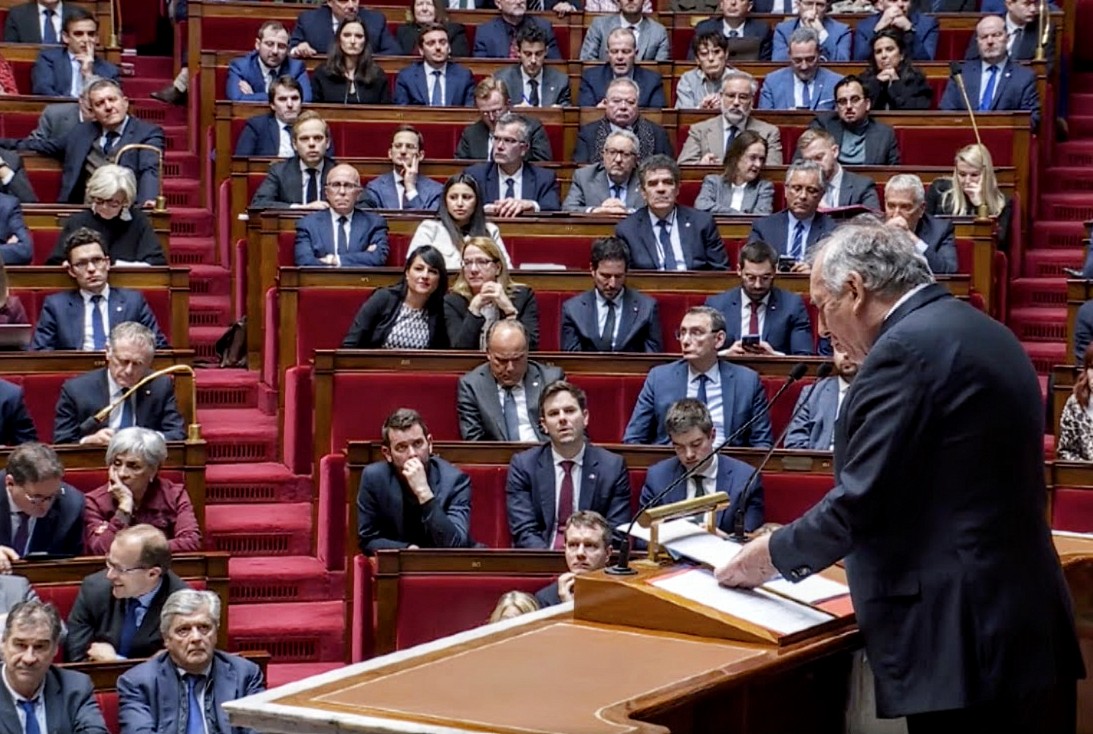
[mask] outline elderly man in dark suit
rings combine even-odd
[[[480,119],[463,129],[456,148],[455,158],[459,159],[488,160],[492,159],[494,131],[498,120],[512,111],[510,93],[506,82],[495,76],[482,79],[475,88],[475,105],[479,113]],[[553,159],[551,145],[542,123],[534,116],[525,117],[528,127],[529,148],[525,158],[527,162],[549,161]]]
[[[773,30],[766,21],[748,16],[753,12],[766,12],[754,6],[751,0],[721,0],[719,5],[720,15],[701,21],[695,28],[695,37],[712,32],[720,33],[728,42],[728,56],[730,60],[753,60],[770,61],[772,56]]]
[[[106,568],[85,578],[82,582],[68,619],[68,635],[64,644],[64,657],[67,662],[95,661],[107,662],[125,658],[147,658],[164,647],[160,629],[160,613],[168,597],[187,585],[170,569],[171,557],[167,539],[161,530],[146,524],[126,528],[118,532],[106,556]]]
[[[659,353],[663,348],[659,311],[656,300],[626,286],[630,258],[629,249],[623,241],[614,237],[594,240],[591,252],[591,272],[594,288],[565,301],[562,306],[561,347],[563,351]]]
[[[802,391],[794,408],[784,443],[784,448],[820,451],[831,451],[834,444],[835,424],[850,386],[860,366],[845,353],[836,349],[833,353],[834,375],[824,379]]]
[[[539,442],[544,440],[539,412],[539,398],[548,384],[565,378],[561,368],[544,365],[528,359],[528,342],[525,329],[518,321],[506,319],[495,323],[489,331],[486,352],[487,362],[462,376],[458,382],[457,404],[461,437],[467,441]]]
[[[1076,731],[1076,679],[1084,675],[1071,604],[1045,514],[1042,389],[1027,354],[1007,326],[961,302],[936,283],[914,243],[901,231],[871,224],[845,224],[814,255],[809,294],[821,317],[821,333],[861,365],[845,398],[834,441],[836,487],[796,521],[751,542],[714,573],[725,586],[756,586],[779,572],[797,582],[844,560],[855,613],[876,682],[877,715],[885,718],[906,716],[909,733],[1006,731],[1051,734]]]
[[[422,210],[434,213],[441,202],[443,184],[420,174],[419,168],[425,157],[424,136],[411,125],[404,124],[395,129],[388,155],[392,163],[392,172],[378,176],[370,181],[365,187],[363,194],[363,205],[372,208],[395,210]]]
[[[292,129],[292,143],[295,155],[285,160],[273,164],[251,200],[250,207],[257,209],[281,208],[325,210],[328,206],[322,195],[329,172],[337,163],[328,156],[330,141],[328,124],[314,110],[306,110],[298,115]]]
[[[270,112],[248,118],[236,142],[234,156],[243,156],[289,158],[294,155],[292,128],[301,111],[303,90],[299,82],[291,76],[282,76],[277,79],[265,96],[269,104]]]
[[[597,512],[590,510],[579,510],[570,514],[564,528],[564,554],[568,570],[559,576],[557,580],[536,592],[535,597],[542,608],[572,601],[574,597],[575,576],[605,568],[610,559],[612,546],[612,528],[604,517]]]
[[[524,117],[510,113],[497,120],[494,132],[493,162],[481,163],[468,167],[465,172],[478,182],[487,214],[499,217],[512,217],[544,211],[556,211],[561,208],[555,176],[553,172],[526,162],[526,156],[529,148],[528,125]]]
[[[638,107],[660,109],[668,106],[663,87],[663,80],[658,73],[635,65],[636,58],[636,42],[633,30],[626,28],[617,28],[608,35],[606,62],[602,65],[588,68],[583,71],[581,78],[578,104],[582,107],[590,107],[601,106],[606,96],[610,84],[613,80],[622,78],[631,80],[638,86]]]
[[[334,28],[348,19],[359,19],[364,26],[367,39],[375,54],[386,55],[400,55],[401,48],[388,29],[385,16],[380,12],[360,7],[359,0],[327,0],[322,7],[304,11],[297,17],[289,44],[292,58],[309,58],[319,55],[327,54],[334,40]]]
[[[655,154],[674,155],[674,151],[665,129],[661,126],[640,117],[638,84],[628,78],[620,78],[611,81],[607,88],[604,99],[604,117],[598,121],[586,124],[579,128],[577,141],[572,160],[578,163],[593,163],[601,161],[605,142],[608,136],[619,129],[631,131],[639,140],[639,162]]]
[[[303,102],[310,102],[312,98],[311,85],[304,62],[288,57],[289,33],[280,22],[271,20],[260,25],[255,43],[255,50],[241,57],[235,58],[229,63],[226,90],[227,99],[235,101],[266,101],[269,93],[282,76],[292,77],[300,87]]]
[[[538,17],[527,15],[528,0],[496,0],[495,4],[499,13],[498,17],[479,25],[475,31],[472,55],[478,58],[515,58],[517,49],[516,38],[522,28],[530,24],[540,28],[546,39],[546,58],[557,60],[562,58],[556,41],[552,26],[546,21]]]
[[[6,43],[55,44],[59,43],[63,30],[62,24],[66,5],[60,0],[30,0],[9,9],[5,22],[3,40]]]
[[[221,601],[214,591],[181,589],[168,596],[159,616],[160,626],[165,626],[164,643],[165,651],[125,672],[118,680],[119,723],[122,730],[127,732],[152,731],[171,732],[188,731],[216,731],[225,734],[254,734],[252,729],[231,726],[222,704],[266,690],[259,666],[244,658],[215,649],[221,614]],[[190,718],[195,710],[201,712],[203,721],[194,721]]]
[[[939,25],[937,20],[930,15],[911,9],[912,4],[911,0],[879,0],[876,4],[877,13],[861,18],[855,26],[852,59],[858,61],[864,61],[872,57],[872,42],[877,32],[884,29],[895,29],[903,32],[906,40],[905,46],[910,52],[910,58],[917,61],[929,61],[935,59],[939,37]]]
[[[414,410],[402,408],[389,415],[382,428],[382,452],[385,460],[368,465],[362,473],[357,498],[359,547],[363,553],[372,554],[382,549],[469,547],[473,544],[469,534],[469,518],[471,502],[471,486],[469,478],[461,470],[432,453],[432,438],[420,415]]]
[[[0,445],[9,446],[14,446],[38,440],[36,427],[26,408],[23,391],[21,387],[5,380],[0,380]]]
[[[748,236],[748,242],[761,241],[771,245],[781,258],[793,261],[792,272],[808,272],[806,257],[809,250],[821,239],[835,229],[835,219],[817,210],[826,188],[826,182],[819,164],[809,161],[797,161],[790,165],[785,176],[786,209],[756,220]]]
[[[585,431],[589,420],[585,391],[561,379],[546,386],[539,399],[541,426],[549,442],[511,456],[506,483],[506,506],[513,546],[519,548],[564,549],[566,545],[566,527],[571,514],[581,510],[592,510],[603,516],[611,528],[630,521],[630,482],[625,460],[620,456],[587,442]]]
[[[950,219],[935,217],[925,213],[925,192],[921,180],[915,174],[898,174],[889,178],[885,188],[885,216],[887,225],[910,232],[917,242],[919,249],[935,274],[949,274],[958,272],[957,254],[953,224]]]
[[[325,187],[325,194],[329,209],[325,211],[317,211],[304,217],[296,223],[295,264],[299,266],[362,267],[378,267],[386,264],[388,252],[387,223],[382,217],[354,208],[361,190],[359,172],[349,164],[339,164],[330,170]]]
[[[615,229],[616,236],[625,242],[630,250],[631,266],[640,270],[682,271],[687,270],[727,270],[728,262],[723,242],[711,214],[677,204],[681,179],[680,169],[675,160],[668,156],[655,155],[642,162],[639,171],[643,195],[647,204],[620,222]]]
[[[574,172],[572,181],[562,208],[567,211],[622,215],[632,212],[644,204],[637,168],[639,141],[630,130],[619,130],[606,137],[600,162],[581,167]]]
[[[42,443],[25,443],[12,451],[2,475],[5,491],[0,492],[0,517],[17,518],[18,522],[0,522],[0,573],[10,573],[12,561],[34,553],[43,553],[67,556],[81,555],[83,548],[83,515],[85,504],[83,493],[62,483],[64,468],[53,449]]]
[[[874,211],[880,211],[880,201],[876,191],[875,182],[871,179],[843,168],[839,161],[840,148],[831,134],[822,129],[811,128],[804,131],[798,139],[797,159],[818,163],[823,173],[825,188],[819,207],[823,210],[854,206],[864,207]]]
[[[517,32],[516,43],[519,56],[518,63],[506,66],[496,71],[493,76],[500,81],[519,98],[518,106],[540,107],[567,106],[571,105],[571,92],[568,78],[564,71],[545,65],[547,42],[546,36],[540,26],[528,23]]]
[[[865,92],[860,79],[851,73],[834,85],[836,112],[819,112],[809,127],[826,130],[839,146],[838,161],[847,165],[896,166],[900,164],[901,156],[894,129],[889,125],[877,121],[870,116],[871,100]]]
[[[63,20],[61,39],[63,46],[42,48],[31,70],[31,86],[33,94],[58,97],[78,97],[85,86],[91,83],[93,78],[119,79],[119,70],[115,65],[95,55],[98,42],[98,22],[92,14],[80,6],[73,6],[67,10]]]

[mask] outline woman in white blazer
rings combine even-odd
[[[509,269],[513,268],[512,263],[497,226],[486,220],[478,185],[475,178],[460,172],[450,177],[444,186],[436,218],[422,221],[411,240],[408,253],[424,245],[431,245],[442,253],[447,270],[460,270],[462,266],[462,249],[467,239],[478,236],[490,237],[496,244]]]

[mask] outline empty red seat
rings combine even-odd
[[[1056,529],[1087,533],[1093,531],[1093,492],[1088,489],[1059,487],[1055,489],[1052,502],[1052,527]]]

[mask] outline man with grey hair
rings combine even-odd
[[[629,29],[636,42],[635,61],[652,61],[665,62],[671,59],[669,36],[666,27],[649,15],[643,14],[643,0],[617,0],[619,13],[598,15],[594,18],[586,31],[579,55],[579,59],[585,62],[606,60],[609,53],[609,40],[613,32],[618,29]]]
[[[898,174],[891,177],[885,185],[885,219],[888,226],[904,230],[912,234],[916,241],[919,252],[924,255],[932,271],[938,274],[957,273],[958,266],[953,222],[948,219],[935,217],[925,213],[925,191],[920,178],[913,174]]]
[[[3,662],[2,670],[3,684],[0,688],[0,717],[7,731],[16,734],[40,734],[46,732],[79,732],[83,734],[109,734],[95,697],[91,679],[84,673],[63,669],[52,664],[60,643],[62,628],[60,617],[54,605],[36,600],[21,601],[11,609],[5,620],[0,650]]]
[[[222,704],[266,690],[262,673],[256,664],[240,656],[215,649],[222,605],[214,592],[184,589],[172,593],[163,606],[159,620],[165,651],[132,668],[118,679],[119,721],[122,732],[219,732],[223,734],[253,734],[251,729],[232,727]]]
[[[606,114],[600,120],[583,125],[578,131],[578,136],[572,159],[578,163],[592,163],[600,161],[607,135],[618,130],[632,131],[639,141],[638,160],[643,160],[654,154],[674,155],[674,150],[665,129],[661,126],[639,116],[639,86],[634,80],[625,77],[612,80],[607,86],[603,106]]]
[[[53,448],[45,444],[33,442],[19,445],[9,455],[6,468],[0,475],[4,488],[0,493],[0,517],[7,520],[0,520],[0,574],[12,573],[12,562],[33,553],[69,556],[81,555],[83,551],[82,530],[85,500],[82,492],[63,483],[64,467]]]
[[[819,35],[812,28],[800,27],[793,31],[789,39],[788,66],[768,74],[764,80],[760,94],[758,109],[792,110],[796,109],[815,110],[833,110],[835,106],[834,97],[835,85],[843,78],[839,74],[821,67],[822,60]]]
[[[63,383],[57,405],[53,436],[55,443],[80,443],[106,446],[117,430],[135,425],[159,431],[167,441],[176,441],[185,439],[184,424],[175,400],[174,385],[169,376],[159,376],[122,400],[126,393],[151,372],[155,349],[154,335],[146,326],[133,322],[124,322],[114,327],[105,351],[106,366],[69,379]],[[95,419],[96,412],[120,400],[105,420],[101,422]]]
[[[629,130],[619,130],[609,134],[604,143],[601,161],[580,168],[575,172],[563,206],[563,210],[570,211],[607,214],[626,214],[641,206],[643,202],[637,170],[639,143],[637,136]]]
[[[667,105],[662,76],[655,71],[636,66],[636,36],[630,28],[617,28],[608,35],[606,60],[603,65],[586,68],[582,73],[578,101],[580,107],[604,106],[607,91],[612,81],[619,79],[630,79],[638,86],[638,107],[662,109]]]
[[[787,208],[757,220],[753,223],[747,242],[762,241],[770,245],[779,253],[779,269],[797,272],[808,272],[807,253],[818,241],[835,229],[836,221],[828,214],[817,212],[827,184],[821,167],[816,162],[802,160],[792,163],[787,170],[784,185]]]
[[[739,134],[747,130],[754,132],[767,142],[766,166],[782,165],[783,155],[779,129],[774,125],[758,120],[751,116],[758,83],[749,73],[734,70],[727,73],[721,87],[721,115],[691,126],[679,156],[679,164],[720,165],[732,143]]]
[[[476,164],[467,168],[464,172],[475,178],[482,193],[482,200],[487,214],[504,218],[547,211],[556,211],[561,208],[555,175],[550,171],[527,162],[526,157],[529,151],[528,124],[522,116],[508,112],[497,120],[493,136],[493,161]]]
[[[1075,732],[1076,679],[1084,675],[1071,604],[1045,515],[1046,493],[1043,471],[1043,407],[1040,384],[1027,354],[1007,327],[954,297],[934,281],[924,258],[904,231],[883,226],[848,224],[836,231],[814,254],[809,296],[819,314],[820,333],[861,366],[847,394],[835,430],[835,488],[794,523],[752,541],[714,573],[723,585],[753,587],[780,573],[796,583],[844,558],[858,623],[876,679],[877,713],[884,718],[907,716],[908,732]]]

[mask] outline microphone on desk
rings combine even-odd
[[[674,489],[697,474],[711,457],[721,452],[742,435],[761,417],[769,412],[771,408],[783,395],[789,386],[803,377],[809,368],[806,363],[798,362],[791,369],[786,379],[769,401],[746,422],[726,438],[691,468],[671,482],[660,492],[655,495],[646,502],[641,504],[620,540],[619,556],[615,565],[605,568],[608,575],[631,575],[636,573],[629,565],[631,549],[631,533],[638,518],[641,514],[658,503]],[[830,363],[823,363],[821,367],[830,367]]]
[[[762,470],[769,461],[790,430],[793,420],[810,398],[812,393],[820,382],[828,377],[833,370],[833,363],[825,362],[818,367],[816,381],[809,385],[791,413],[785,427],[748,478],[741,493],[736,507],[732,509],[733,513],[733,531],[732,540],[741,543],[746,542],[745,529],[745,520],[747,504],[754,487]]]
[[[194,369],[190,365],[178,364],[169,366],[151,373],[147,375],[127,390],[119,397],[81,423],[79,430],[81,434],[86,436],[99,430],[105,426],[109,416],[117,407],[127,400],[140,388],[159,377],[175,373],[185,373],[191,377],[191,422],[188,427],[187,434],[187,441],[201,441],[200,425],[197,423],[196,416],[197,401],[196,396],[196,381]]]

